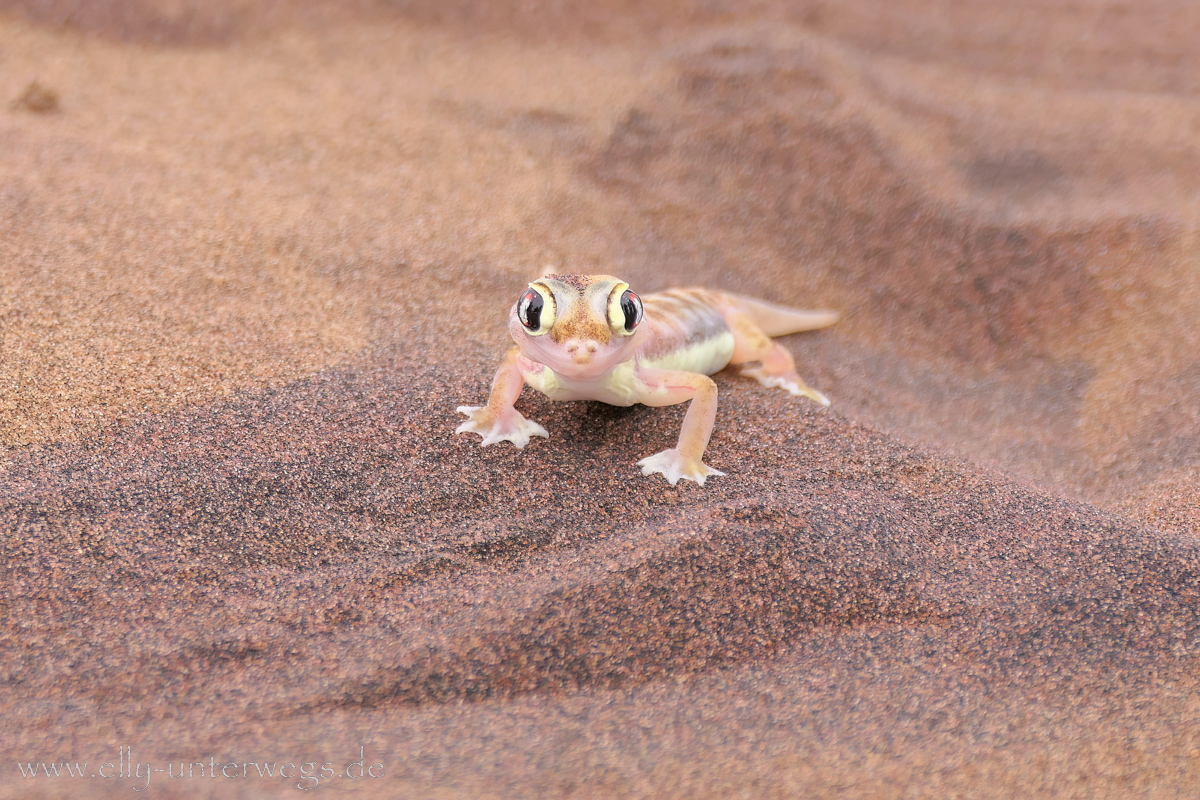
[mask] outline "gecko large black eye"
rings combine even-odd
[[[549,331],[555,321],[555,309],[554,302],[547,289],[535,284],[530,286],[518,301],[516,311],[518,319],[526,330],[533,335],[541,335]]]
[[[544,307],[544,301],[540,294],[531,288],[525,292],[519,302],[518,309],[518,316],[522,324],[530,330],[539,330],[541,313]]]
[[[610,328],[616,335],[628,337],[632,335],[637,327],[642,321],[644,314],[642,301],[636,294],[628,289],[628,285],[622,282],[614,285],[609,295],[607,315]]]
[[[644,313],[643,305],[641,299],[632,291],[626,289],[621,296],[620,301],[620,306],[624,316],[624,327],[626,331],[632,333],[642,320]]]

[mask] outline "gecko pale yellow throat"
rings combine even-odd
[[[456,410],[469,418],[455,431],[480,433],[483,446],[506,440],[523,449],[532,435],[549,436],[544,427],[526,418],[513,407],[525,383],[554,400],[595,400],[614,405],[666,406],[690,401],[676,447],[638,461],[645,475],[660,473],[673,485],[683,478],[703,485],[708,476],[724,475],[701,461],[715,422],[718,388],[709,376],[732,364],[763,384],[828,405],[826,396],[806,386],[796,372],[792,355],[770,337],[829,326],[839,318],[837,312],[797,310],[732,294],[698,288],[670,290],[640,298],[620,279],[606,275],[548,275],[531,283],[510,311],[509,330],[517,345],[509,350],[494,378],[487,406],[461,406]]]

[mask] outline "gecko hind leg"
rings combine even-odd
[[[830,402],[824,394],[807,386],[797,373],[792,354],[772,339],[755,324],[748,315],[738,309],[725,308],[723,315],[734,337],[734,351],[729,362],[731,366],[740,367],[739,374],[754,378],[764,386],[781,388],[795,396],[804,396],[824,406],[829,406]]]

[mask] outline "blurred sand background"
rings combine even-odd
[[[533,2],[0,0],[0,524],[7,575],[0,590],[1,797],[124,797],[128,780],[19,780],[16,760],[85,759],[129,744],[148,760],[343,760],[363,744],[387,768],[385,780],[329,781],[324,789],[366,797],[1189,797],[1199,792],[1200,392],[1200,5],[1162,1]],[[786,339],[808,381],[834,399],[829,413],[727,374],[708,462],[730,474],[701,489],[641,477],[633,462],[674,442],[683,410],[552,403],[527,391],[519,406],[552,434],[521,451],[454,434],[456,405],[481,402],[506,340],[506,313],[526,280],[546,268],[622,275],[641,292],[694,283],[845,314],[836,328]],[[155,780],[158,796],[264,797],[295,791],[280,780]]]

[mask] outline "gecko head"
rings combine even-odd
[[[615,277],[604,275],[562,275],[548,274],[531,283],[518,299],[510,314],[509,331],[525,357],[547,366],[565,378],[577,380],[599,378],[632,357],[638,341],[639,326],[644,316],[642,302],[626,283]]]

